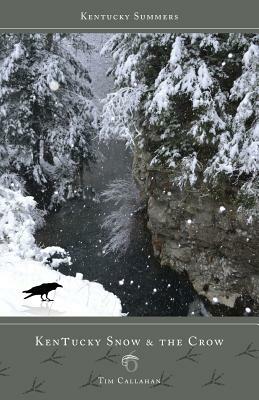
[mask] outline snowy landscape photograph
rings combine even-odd
[[[187,316],[194,317],[255,316],[259,315],[259,90],[259,34],[253,33],[0,33],[0,316]]]

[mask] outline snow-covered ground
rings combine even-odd
[[[91,282],[82,279],[81,273],[74,277],[64,275],[38,261],[23,259],[8,250],[5,245],[0,245],[1,258],[0,261],[0,316],[122,316],[121,302],[115,295],[105,290],[102,285],[95,282]],[[57,282],[63,286],[49,293],[49,298],[54,300],[53,302],[41,301],[40,296],[35,296],[28,299],[24,300],[26,294],[21,292],[46,282]]]
[[[122,316],[122,310],[121,303],[118,297],[104,289],[102,285],[95,282],[91,282],[82,279],[82,274],[78,274],[74,277],[64,275],[53,268],[58,266],[60,260],[54,258],[56,254],[62,255],[62,261],[69,264],[71,259],[64,249],[56,247],[40,248],[37,244],[34,237],[35,232],[43,223],[42,213],[37,209],[37,205],[33,197],[26,195],[22,186],[16,176],[0,176],[0,301],[0,316],[108,316]],[[49,296],[54,302],[42,301],[40,296],[31,297],[25,300],[26,295],[23,291],[42,284],[56,282],[64,287],[51,292]],[[47,264],[50,256],[52,261],[52,267]]]
[[[70,263],[70,257],[66,255],[65,250],[55,247],[50,247],[43,249],[37,246],[34,236],[35,231],[43,223],[40,211],[36,208],[36,203],[32,197],[26,196],[16,177],[0,177],[0,308],[0,316],[80,316],[122,316],[122,309],[120,300],[114,295],[106,291],[100,284],[83,280],[80,273],[75,277],[63,275],[53,268],[58,266],[59,260],[55,258],[55,254],[62,254],[62,262]],[[64,287],[50,293],[53,302],[41,301],[40,295],[24,300],[25,295],[21,292],[39,284],[57,282]],[[52,258],[52,268],[46,264],[48,257]]]

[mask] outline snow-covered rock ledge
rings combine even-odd
[[[101,284],[84,280],[81,274],[77,274],[78,277],[66,276],[45,264],[49,258],[56,254],[62,255],[62,262],[70,263],[70,259],[65,250],[58,247],[50,247],[43,249],[37,246],[34,235],[35,231],[41,227],[43,223],[42,212],[37,209],[37,205],[33,197],[25,195],[24,188],[17,176],[4,174],[0,178],[0,298],[0,316],[122,316],[121,302],[115,295],[105,290]],[[57,282],[64,287],[50,293],[50,299],[54,299],[54,302],[41,301],[40,295],[24,300],[25,295],[23,291],[42,284],[43,283]],[[51,267],[58,267],[59,261],[53,257]]]
[[[122,316],[122,311],[121,302],[115,295],[105,290],[101,284],[82,279],[81,273],[76,275],[78,277],[66,276],[49,267],[41,262],[28,259],[23,259],[9,251],[5,245],[0,245],[1,258],[0,261],[0,316]],[[25,295],[22,291],[46,282],[59,282],[63,287],[49,293],[49,297],[55,300],[52,302],[42,302],[39,296],[35,296],[28,299],[24,300]]]

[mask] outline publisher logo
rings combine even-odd
[[[135,372],[138,368],[138,362],[139,358],[132,353],[127,355],[126,355],[122,357],[122,366],[124,366],[129,373],[131,373]]]

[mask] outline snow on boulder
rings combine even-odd
[[[122,309],[120,299],[113,294],[105,290],[101,284],[82,279],[82,275],[78,273],[77,277],[67,276],[64,275],[38,261],[21,259],[20,257],[9,252],[4,245],[1,245],[0,274],[0,316],[122,316]],[[22,292],[40,284],[50,282],[56,282],[64,286],[49,293],[49,298],[55,300],[52,302],[42,302],[40,296],[35,296],[28,299],[24,300],[26,294]]]

